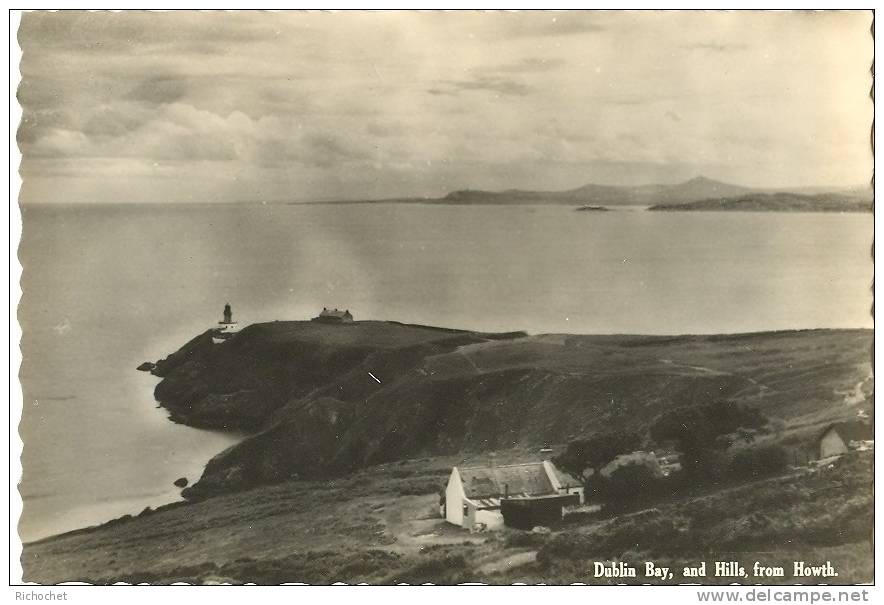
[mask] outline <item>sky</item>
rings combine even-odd
[[[22,203],[244,202],[436,196],[458,189],[569,189],[589,183],[621,184],[672,183],[700,176],[756,187],[856,187],[869,182],[873,168],[869,140],[874,107],[869,96],[873,50],[870,12],[550,12],[136,13],[25,13],[17,36],[23,53],[18,98],[24,112],[17,136],[22,155]]]

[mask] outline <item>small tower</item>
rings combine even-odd
[[[223,312],[223,320],[219,322],[216,331],[218,336],[224,338],[228,337],[237,331],[237,322],[233,321],[232,316],[232,310],[230,304],[226,302]]]

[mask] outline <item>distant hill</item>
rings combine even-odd
[[[652,205],[673,202],[684,202],[697,201],[714,197],[727,197],[741,195],[754,191],[752,189],[713,180],[701,176],[682,183],[671,185],[656,184],[635,186],[624,186],[589,184],[578,188],[564,191],[530,191],[514,189],[496,192],[477,190],[462,190],[453,192],[437,200],[433,203],[458,204],[563,204],[617,206],[622,205]]]
[[[451,205],[560,205],[611,207],[622,206],[664,206],[668,209],[691,210],[730,210],[734,208],[716,206],[713,202],[734,199],[750,199],[757,195],[761,201],[767,196],[795,196],[795,209],[805,209],[817,205],[820,211],[866,211],[857,200],[871,200],[871,190],[867,187],[835,190],[818,187],[799,187],[787,189],[764,189],[744,187],[699,176],[684,182],[675,184],[652,184],[632,186],[589,184],[571,190],[553,191],[512,189],[497,191],[467,189],[454,191],[440,198],[419,197],[366,200],[350,200],[345,203],[371,204],[376,203]],[[763,202],[752,210],[781,210],[786,204],[774,204],[767,208]],[[709,206],[679,207],[695,202],[704,202]],[[836,204],[842,198],[849,201],[846,210]],[[802,206],[797,200],[803,198],[815,200]],[[317,201],[310,204],[332,204],[345,202]],[[855,209],[850,208],[855,200]]]
[[[648,210],[657,211],[748,211],[752,212],[763,211],[790,212],[871,212],[873,208],[870,199],[861,195],[825,193],[811,195],[794,193],[780,192],[778,193],[753,193],[732,197],[721,196],[692,202],[654,205]]]

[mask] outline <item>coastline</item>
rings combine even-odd
[[[160,379],[147,373],[134,371],[130,358],[120,358],[107,365],[112,378],[99,381],[86,377],[79,381],[65,384],[72,396],[56,401],[46,401],[39,395],[44,389],[25,380],[26,392],[36,392],[41,408],[52,407],[45,412],[50,420],[60,423],[64,420],[54,410],[82,410],[81,423],[102,423],[120,439],[105,439],[87,445],[88,451],[107,452],[106,456],[92,456],[85,460],[89,466],[82,490],[71,493],[52,475],[31,473],[19,480],[17,491],[22,503],[23,514],[17,525],[17,533],[25,544],[89,527],[94,527],[127,515],[137,516],[145,510],[183,502],[180,489],[172,483],[184,475],[192,482],[198,480],[209,460],[246,436],[228,431],[206,430],[170,421],[169,412],[161,407],[152,395]],[[160,350],[171,345],[171,338],[160,342],[152,339],[143,350]],[[107,456],[111,456],[119,468],[107,469]],[[128,353],[132,357],[143,355],[144,351]],[[52,468],[52,473],[64,472],[64,468]]]

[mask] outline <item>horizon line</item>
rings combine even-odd
[[[18,200],[18,206],[50,205],[59,206],[70,205],[125,206],[180,205],[225,205],[270,204],[314,205],[356,203],[415,203],[439,201],[456,192],[472,192],[498,194],[517,192],[545,194],[564,193],[585,187],[594,186],[617,188],[664,187],[673,187],[698,180],[704,180],[726,185],[745,188],[757,193],[793,193],[804,195],[800,190],[818,190],[817,193],[833,193],[854,190],[869,190],[874,194],[873,183],[846,185],[818,185],[762,186],[746,185],[710,178],[701,174],[685,180],[673,183],[651,182],[627,185],[596,182],[588,182],[582,185],[565,189],[534,190],[517,188],[501,189],[486,189],[467,187],[456,188],[440,195],[406,195],[387,197],[368,198],[332,197],[261,200],[195,201],[159,201],[143,202],[87,201],[31,201]],[[647,204],[620,204],[624,206],[642,206]]]

